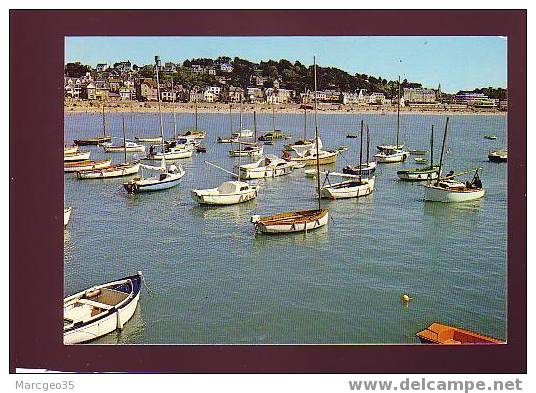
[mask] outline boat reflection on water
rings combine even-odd
[[[448,222],[459,222],[459,220],[465,220],[463,221],[478,219],[477,217],[481,214],[481,208],[484,200],[480,199],[478,200],[460,203],[423,203],[423,209],[424,215],[430,217],[435,220],[443,222],[446,220]]]
[[[143,315],[141,309],[145,306],[141,296],[139,304],[131,319],[124,326],[122,330],[118,329],[93,341],[87,343],[84,345],[99,344],[138,344],[144,342],[143,338],[145,329],[145,323],[143,319]]]
[[[231,205],[201,205],[197,204],[191,207],[188,211],[194,216],[205,220],[217,222],[219,226],[222,221],[232,222],[241,225],[248,222],[251,214],[254,210],[256,206],[255,199],[253,199],[242,203]]]
[[[329,235],[328,224],[319,228],[305,232],[300,232],[277,234],[269,236],[258,235],[253,237],[252,240],[253,249],[268,247],[278,247],[284,244],[285,246],[292,245],[296,245],[315,248],[323,245],[328,245],[330,241]]]

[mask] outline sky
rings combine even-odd
[[[142,65],[153,63],[155,55],[160,55],[162,62],[181,62],[187,59],[205,57],[214,59],[220,56],[239,57],[253,62],[286,59],[292,62],[297,60],[306,65],[311,65],[315,54],[318,65],[337,67],[352,74],[360,73],[391,80],[397,79],[399,75],[404,79],[434,88],[441,84],[442,91],[449,93],[483,87],[507,87],[507,42],[505,37],[456,37],[448,36],[410,37],[294,37],[65,37],[65,62],[78,61],[95,67],[98,62],[112,64],[119,61],[130,60],[133,64]]]

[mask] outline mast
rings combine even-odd
[[[239,113],[239,131],[241,135],[242,129],[242,100],[240,100]]]
[[[318,208],[320,211],[321,207],[320,184],[319,158],[319,142],[317,122],[317,86],[316,63],[316,58],[314,55],[313,59],[314,63],[314,88],[315,92],[314,101],[314,117],[315,131],[316,153],[316,166],[317,172],[316,176],[317,180]]]
[[[399,147],[399,141],[400,121],[400,75],[398,78],[398,91],[397,110],[397,126],[396,145],[396,149],[400,148]]]
[[[254,141],[257,142],[257,131],[256,116],[256,112],[254,109],[253,113],[253,117],[254,131]]]
[[[360,147],[359,166],[359,180],[361,183],[362,177],[362,162],[363,144],[363,133],[364,125],[363,120],[361,120],[361,124],[360,141]]]
[[[436,185],[439,184],[441,173],[443,161],[445,145],[446,145],[449,117],[447,117],[445,127],[443,140],[441,152],[439,168],[438,173],[438,177],[436,183]]]
[[[272,125],[273,133],[275,133],[275,109],[273,101],[273,95],[272,98]]]
[[[104,97],[103,99],[102,112],[103,130],[103,136],[106,137],[106,127],[105,110],[105,106]]]
[[[195,91],[194,103],[195,111],[195,131],[198,131],[198,116],[197,99],[197,88]]]
[[[176,119],[175,102],[174,82],[173,76],[172,78],[171,86],[172,94],[172,101],[173,109],[172,107],[173,116],[174,134],[174,139],[177,140],[177,128]]]
[[[305,89],[304,102],[304,133],[303,140],[306,141],[307,139],[307,101],[308,103],[307,96],[307,89]]]
[[[366,148],[367,154],[367,168],[368,166],[370,161],[369,160],[369,148],[370,144],[369,137],[369,128],[368,123],[366,127],[367,139],[367,144]]]
[[[122,131],[123,137],[124,155],[124,163],[128,162],[127,161],[127,155],[126,142],[125,123],[124,112],[122,112]]]
[[[157,87],[157,94],[159,115],[160,125],[161,138],[162,148],[162,166],[165,167],[165,148],[164,143],[163,122],[161,108],[161,97],[160,93],[159,74],[160,62],[160,58],[159,56],[155,56],[155,67],[156,71]]]
[[[433,169],[433,152],[434,134],[434,125],[432,125],[431,133],[430,144],[431,148],[430,161],[430,168]]]

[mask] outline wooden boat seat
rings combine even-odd
[[[98,302],[88,299],[80,299],[78,303],[86,304],[91,306],[95,308],[105,309],[106,310],[110,309],[114,306],[99,302]]]
[[[98,304],[101,304],[110,306],[114,306],[120,303],[127,298],[128,298],[128,294],[126,293],[107,288],[102,288],[100,292],[97,296],[93,297],[90,299],[86,299]]]

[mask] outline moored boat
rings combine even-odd
[[[423,330],[416,333],[416,335],[422,343],[455,345],[464,344],[505,344],[505,342],[501,340],[465,329],[439,323],[440,322],[434,322]]]
[[[367,141],[366,148],[366,161],[361,163],[361,152],[360,155],[360,161],[358,165],[353,165],[349,164],[343,168],[343,173],[346,174],[355,175],[365,177],[369,177],[374,175],[376,170],[377,165],[376,161],[370,161],[370,136],[369,127],[367,123],[366,130]],[[362,143],[360,143],[360,150],[362,153]]]
[[[191,139],[204,139],[206,136],[206,132],[195,129],[191,130],[189,130],[182,135],[183,137]]]
[[[106,123],[105,108],[105,104],[103,100],[102,111],[103,136],[90,137],[90,138],[74,140],[74,144],[79,146],[96,145],[100,145],[104,143],[108,143],[111,142],[111,136],[106,135]]]
[[[68,225],[70,218],[72,210],[72,207],[64,207],[64,229]]]
[[[136,137],[134,138],[137,143],[162,143],[162,138],[160,137]]]
[[[68,173],[86,170],[102,169],[111,166],[112,160],[110,159],[101,160],[97,161],[88,160],[73,162],[68,162],[64,164],[64,172]]]
[[[284,160],[274,155],[267,155],[253,163],[241,165],[239,167],[240,177],[244,179],[254,179],[283,176],[292,173],[295,168],[300,167],[298,163]]]
[[[290,157],[290,161],[304,164],[305,166],[309,166],[316,165],[317,161],[317,155],[316,150],[312,149],[307,151],[301,156]],[[332,164],[336,162],[339,151],[330,151],[320,150],[318,153],[318,165],[325,165]]]
[[[89,151],[76,151],[78,152],[68,153],[64,153],[64,162],[84,161],[89,159],[91,152]]]
[[[77,171],[76,174],[77,178],[81,180],[86,179],[98,179],[118,177],[125,176],[133,175],[138,173],[140,166],[140,162],[127,162],[125,163],[113,164],[108,167],[100,169],[86,170]]]
[[[193,153],[195,149],[194,145],[190,145],[186,147],[179,147],[165,148],[165,152],[163,154],[162,148],[158,148],[151,146],[149,154],[142,160],[157,161],[161,161],[163,157],[164,159],[169,160],[183,159],[192,157]]]
[[[263,147],[256,144],[248,144],[242,143],[239,145],[243,145],[237,149],[233,149],[229,150],[229,155],[232,157],[257,157],[262,155],[263,153]]]
[[[145,152],[146,147],[137,143],[128,141],[123,145],[114,145],[111,143],[106,143],[102,144],[104,151],[110,153],[121,153],[126,151],[127,152],[138,152],[142,153]]]
[[[494,162],[507,162],[507,154],[508,156],[507,150],[499,150],[488,153],[488,157],[489,161]]]
[[[408,152],[412,155],[426,155],[427,151],[425,150],[408,150]]]
[[[430,165],[426,167],[414,168],[409,169],[405,169],[397,171],[397,175],[401,180],[408,181],[420,181],[437,179],[439,176],[439,165],[434,165],[433,162],[434,138],[434,128],[433,124],[431,129],[430,146]]]
[[[79,151],[79,146],[77,145],[64,145],[64,154],[71,154],[75,153]]]
[[[263,135],[259,136],[258,140],[261,141],[272,141],[285,139],[286,137],[283,133],[276,131],[272,132],[268,132]]]
[[[138,305],[141,289],[142,273],[138,272],[137,274],[108,283],[95,286],[70,296],[64,299],[64,324],[63,331],[64,345],[75,344],[90,341],[119,329],[123,329],[124,325],[130,320]]]
[[[484,138],[490,140],[496,140],[497,138],[497,136],[493,135],[484,135]]]
[[[374,156],[378,163],[396,163],[400,162],[405,161],[409,154],[406,150],[391,149],[384,149],[379,153]]]
[[[256,198],[258,186],[256,185],[251,185],[245,182],[237,180],[239,181],[226,181],[216,188],[208,189],[197,189],[191,190],[191,195],[194,200],[200,204],[215,205],[228,205],[242,203]]]

